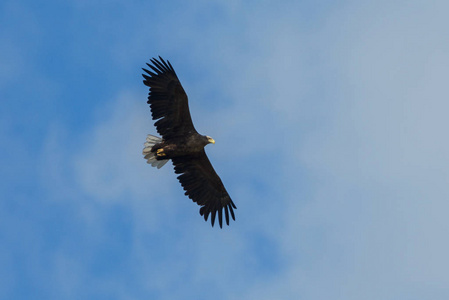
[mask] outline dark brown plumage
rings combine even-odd
[[[190,114],[187,96],[174,70],[169,61],[164,61],[160,56],[158,60],[153,58],[148,66],[151,70],[143,69],[147,74],[142,74],[144,78],[144,83],[150,90],[147,102],[150,106],[152,115],[157,131],[161,135],[162,139],[148,134],[143,153],[149,163],[160,168],[171,158],[178,179],[185,191],[185,195],[201,206],[200,213],[206,221],[210,214],[213,227],[217,212],[220,227],[222,227],[223,213],[224,208],[226,224],[229,224],[229,215],[235,220],[234,210],[236,207],[227,192],[221,180],[212,166],[204,150],[207,144],[215,142],[212,138],[198,134],[194,127]]]

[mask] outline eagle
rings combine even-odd
[[[224,209],[226,224],[229,225],[229,215],[235,220],[234,210],[236,207],[225,188],[220,178],[215,171],[205,152],[204,147],[209,143],[215,144],[215,140],[208,136],[199,134],[194,127],[191,117],[188,104],[188,98],[171,64],[159,56],[159,60],[155,58],[150,59],[151,63],[146,64],[151,70],[143,68],[145,74],[141,74],[144,78],[143,82],[149,89],[148,103],[150,107],[152,116],[157,131],[162,138],[149,134],[144,145],[143,154],[148,163],[159,169],[171,160],[173,164],[175,173],[179,174],[177,178],[181,184],[187,196],[194,202],[201,206],[199,212],[206,222],[210,214],[213,228],[217,213],[220,227],[222,228]]]

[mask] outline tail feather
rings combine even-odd
[[[151,166],[156,167],[159,169],[163,166],[168,162],[168,159],[161,160],[157,160],[155,152],[151,152],[152,147],[156,144],[161,142],[163,140],[160,138],[149,134],[146,139],[146,141],[144,144],[145,147],[142,152],[144,156],[144,157],[147,161],[147,163],[153,165]]]

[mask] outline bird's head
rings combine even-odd
[[[210,143],[215,144],[215,140],[209,136],[206,136],[207,141],[208,145]]]

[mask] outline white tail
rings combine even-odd
[[[147,161],[147,163],[153,165],[151,166],[156,167],[159,169],[167,163],[168,159],[161,160],[157,160],[155,153],[151,152],[152,147],[156,144],[161,142],[162,138],[157,137],[150,134],[146,137],[146,142],[144,143],[145,149],[144,147],[142,154],[143,152],[144,157]]]

